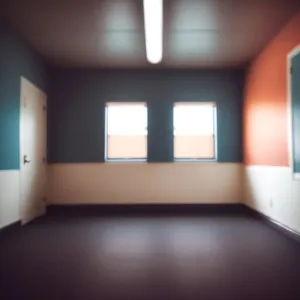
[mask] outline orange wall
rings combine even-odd
[[[244,118],[244,157],[246,165],[260,165],[289,166],[288,141],[288,109],[287,105],[288,101],[287,91],[288,87],[287,80],[287,55],[298,45],[300,45],[300,13],[298,13],[279,33],[254,60],[249,69],[245,89]]]

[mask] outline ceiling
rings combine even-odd
[[[146,59],[143,13],[143,0],[3,0],[1,4],[1,15],[9,23],[31,44],[36,48],[50,64],[66,67],[87,67],[91,68],[106,67],[150,67]],[[299,0],[164,0],[164,53],[163,62],[157,67],[178,68],[218,68],[243,66],[252,59],[292,16],[299,8]]]

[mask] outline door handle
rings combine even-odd
[[[26,164],[26,163],[30,163],[31,161],[27,159],[27,155],[24,155],[23,159],[23,163]]]

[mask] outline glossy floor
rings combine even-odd
[[[110,212],[102,213],[83,214],[53,213],[39,219],[24,227],[9,233],[4,233],[0,241],[0,299],[67,300],[134,299],[163,299],[246,300],[275,300],[300,299],[300,245],[269,226],[262,220],[245,211],[213,211],[206,212],[151,212],[114,213]]]

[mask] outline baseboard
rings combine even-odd
[[[0,228],[0,234],[8,233],[16,230],[20,228],[21,228],[21,221],[17,221],[2,228]]]
[[[179,214],[199,214],[203,213],[207,214],[212,213],[221,213],[225,212],[230,213],[245,212],[247,208],[242,204],[110,204],[88,205],[49,205],[47,208],[47,215],[64,216],[100,215],[105,215],[109,214],[118,215],[130,215],[137,214],[141,215],[154,214],[158,215]]]
[[[195,214],[238,213],[244,213],[249,215],[249,211],[254,216],[261,219],[273,228],[281,232],[286,236],[294,240],[300,244],[300,234],[294,230],[254,209],[251,207],[244,204],[164,204],[158,204],[119,205],[115,204],[109,205],[102,205],[51,205],[47,206],[47,215],[58,216],[71,216],[94,215],[94,216],[111,214],[116,215],[130,215],[137,214],[141,215],[154,214],[160,215],[177,214]],[[8,233],[21,228],[21,221],[17,221],[0,229],[0,234]]]
[[[294,240],[300,244],[300,233],[281,223],[269,217],[262,213],[247,205],[245,205],[255,216],[265,221],[268,225],[277,230],[281,232],[286,236]]]

